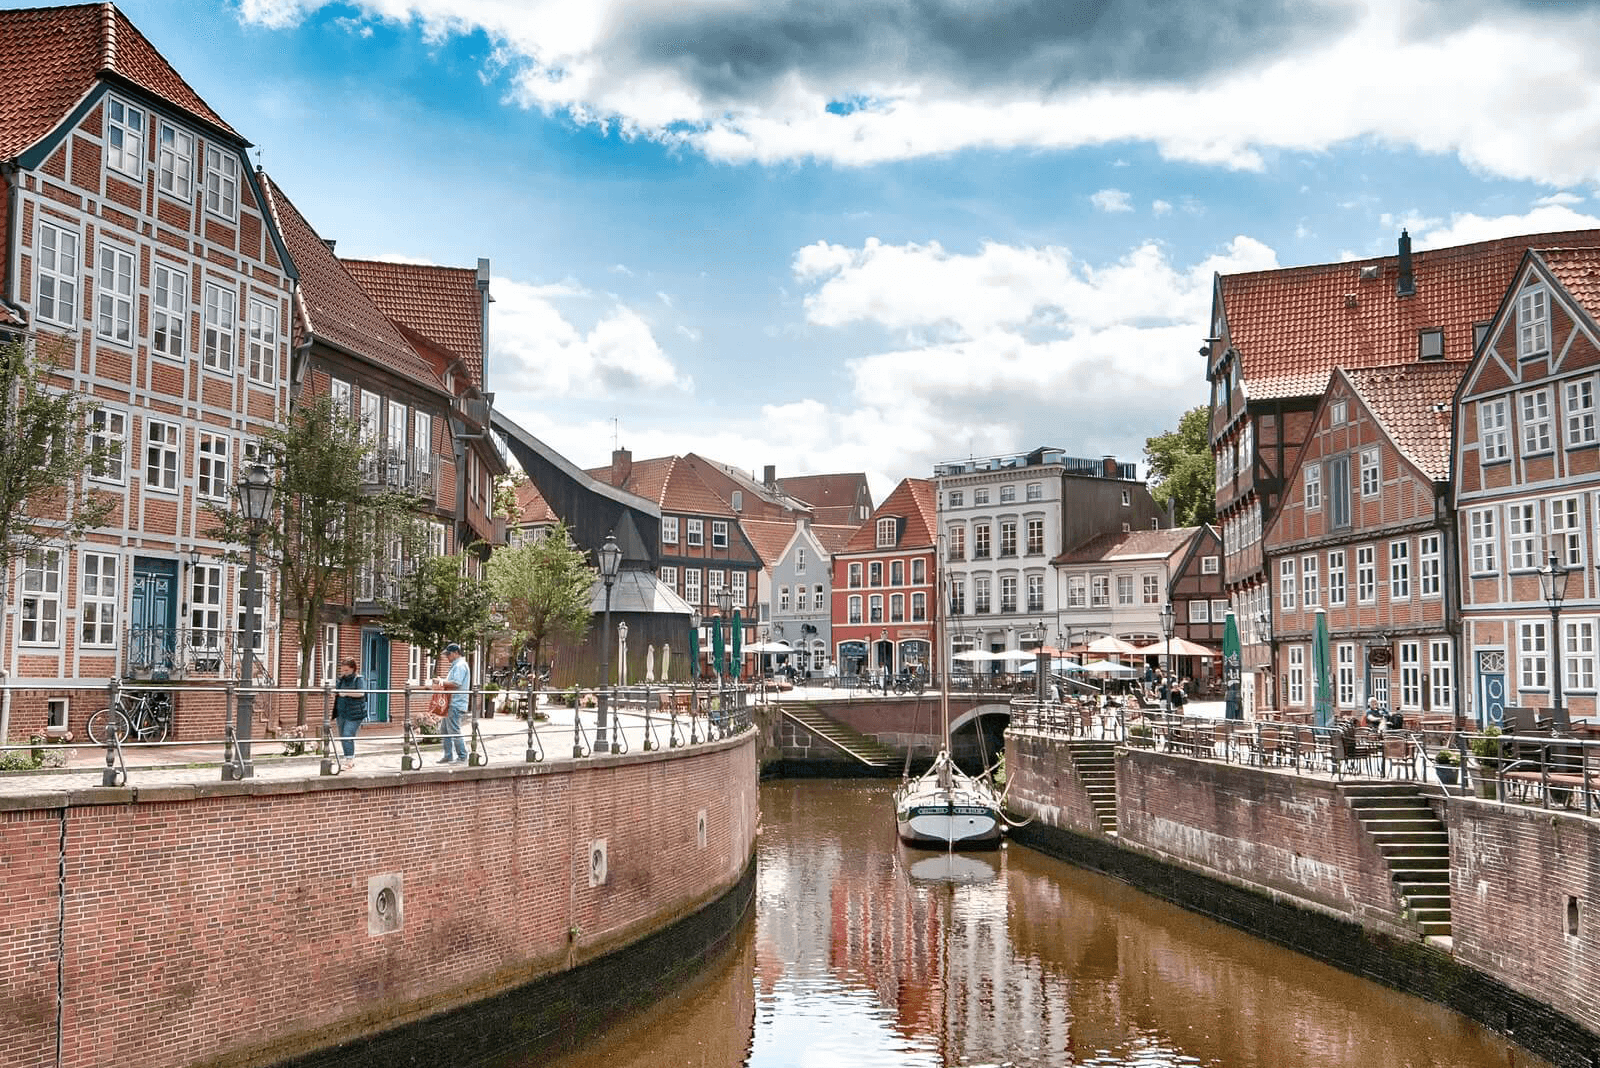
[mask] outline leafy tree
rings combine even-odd
[[[387,616],[382,628],[390,636],[419,646],[436,658],[451,641],[469,647],[482,640],[490,625],[491,595],[488,584],[465,573],[460,556],[432,556],[422,559],[412,573],[401,583],[399,600],[385,604]]]
[[[42,339],[33,345],[22,339],[0,341],[0,480],[0,620],[4,617],[11,565],[49,547],[80,541],[87,531],[104,525],[114,506],[109,496],[81,489],[84,474],[101,464],[125,461],[125,457],[92,446],[89,424],[99,406],[90,398],[65,388],[58,355],[65,346]],[[0,723],[0,743],[9,724]]]
[[[504,614],[504,626],[510,633],[513,661],[524,647],[531,647],[530,663],[537,670],[546,643],[562,639],[576,640],[586,632],[592,615],[590,603],[596,572],[586,564],[585,555],[571,544],[567,526],[561,522],[532,543],[518,547],[497,549],[488,562],[487,579],[497,606]]]
[[[299,644],[297,723],[305,724],[314,657],[323,623],[334,620],[353,591],[361,568],[375,566],[375,546],[390,546],[398,540],[408,553],[416,553],[421,535],[417,498],[396,490],[364,486],[360,473],[376,460],[377,444],[363,438],[359,420],[324,394],[301,401],[284,425],[263,432],[258,440],[261,457],[274,474],[276,522],[266,523],[260,537],[267,568],[276,566],[280,580],[282,613],[296,624]],[[220,539],[242,546],[248,544],[249,525],[237,509],[210,505]],[[228,557],[237,562],[244,554],[235,550]],[[387,564],[393,553],[377,558]]]
[[[1145,456],[1154,484],[1150,493],[1159,504],[1172,503],[1176,523],[1180,526],[1191,526],[1215,520],[1215,465],[1210,445],[1210,414],[1207,407],[1199,406],[1184,413],[1176,430],[1146,439]]]

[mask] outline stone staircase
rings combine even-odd
[[[1109,836],[1115,836],[1118,828],[1115,765],[1115,743],[1074,739],[1069,745],[1072,760],[1079,779],[1087,793],[1099,822],[1101,831]]]
[[[898,767],[903,761],[903,754],[811,708],[794,708],[784,707],[782,714],[850,757],[869,767],[876,768]]]
[[[1451,933],[1451,911],[1448,831],[1415,785],[1403,783],[1348,784],[1341,787],[1357,817],[1378,846],[1405,906],[1424,935],[1448,937]]]

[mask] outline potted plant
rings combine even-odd
[[[1154,744],[1153,728],[1150,723],[1141,719],[1130,726],[1128,730],[1128,742],[1130,746],[1141,748],[1153,748]]]
[[[1433,759],[1438,780],[1442,785],[1451,786],[1457,785],[1459,780],[1459,756],[1455,750],[1448,748],[1441,748],[1434,754]]]
[[[1501,762],[1503,751],[1503,744],[1500,738],[1502,731],[1499,726],[1489,726],[1479,735],[1471,738],[1469,745],[1473,754],[1475,773],[1473,777],[1478,798],[1493,799],[1497,797],[1496,772]]]
[[[501,688],[497,683],[489,682],[483,686],[483,708],[482,717],[486,719],[494,716],[501,697],[500,692]]]

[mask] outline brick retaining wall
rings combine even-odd
[[[1088,795],[1074,768],[1068,739],[1040,733],[1013,730],[1007,733],[1007,778],[1008,800],[1014,809],[1027,813],[1044,826],[1096,834],[1100,833],[1100,823]]]
[[[0,1063],[26,1068],[56,1064],[57,968],[61,967],[60,1064],[148,1066],[269,1064],[405,1024],[589,962],[681,920],[724,896],[749,875],[757,815],[756,738],[748,735],[688,752],[640,754],[544,766],[349,776],[328,780],[151,788],[1,800],[0,893],[7,904],[0,959]],[[400,875],[404,924],[392,934],[369,933],[370,879]],[[591,886],[590,846],[605,842],[605,880]]]

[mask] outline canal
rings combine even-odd
[[[1219,1068],[1530,1067],[1544,1064],[1493,1034],[1443,1008],[1357,978],[1141,894],[1127,886],[1011,844],[990,854],[944,856],[905,849],[895,841],[889,783],[783,780],[762,785],[757,908],[726,954],[673,997],[617,1024],[578,1052],[528,1068],[605,1068],[982,1065],[1215,1066]]]

